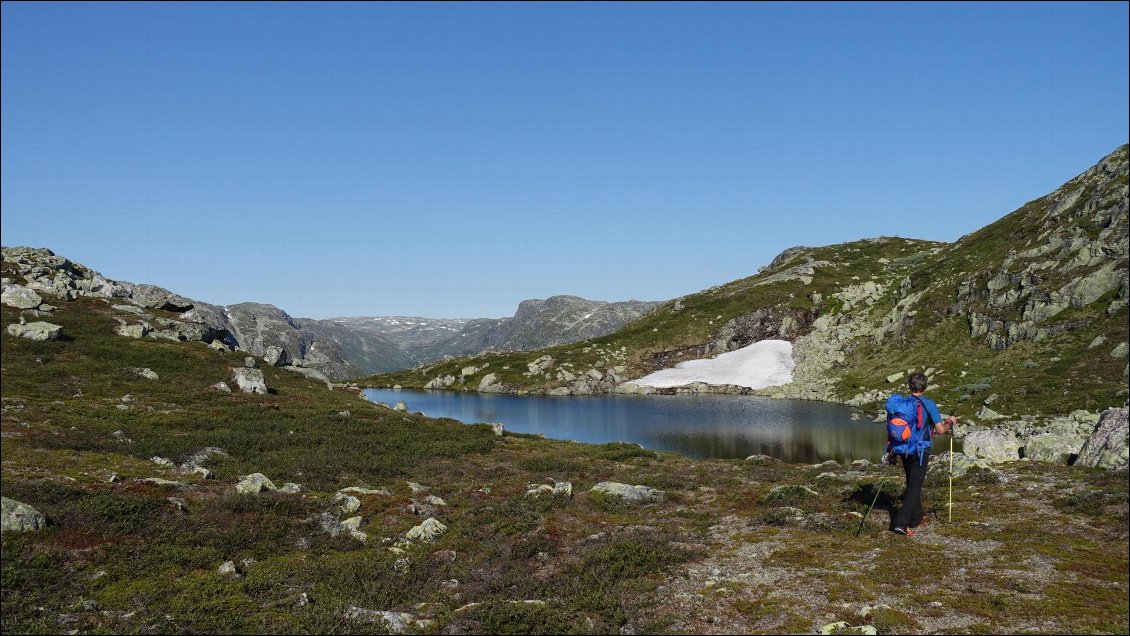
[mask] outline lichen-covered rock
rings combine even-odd
[[[155,372],[148,368],[132,368],[131,370],[137,375],[143,378],[150,380],[159,380],[159,375]]]
[[[249,393],[266,394],[268,391],[262,371],[255,369],[245,367],[233,369],[233,381],[243,393]]]
[[[34,291],[27,288],[21,285],[16,284],[5,287],[0,295],[0,302],[11,307],[22,309],[33,309],[39,306],[43,302],[41,297]]]
[[[37,341],[52,341],[59,340],[62,336],[63,326],[40,321],[23,324],[15,323],[8,326],[7,333],[14,336]]]
[[[343,614],[345,619],[352,622],[365,622],[381,624],[388,633],[395,634],[402,634],[412,630],[426,630],[434,626],[434,621],[425,619],[417,619],[410,614],[402,612],[384,611],[371,610],[351,605]]]
[[[6,532],[10,531],[23,532],[40,530],[46,528],[46,521],[44,515],[30,505],[3,496],[0,500],[0,531]]]
[[[138,339],[143,338],[151,332],[151,326],[145,322],[140,322],[142,323],[122,325],[116,329],[116,333],[121,336],[134,338]]]
[[[255,473],[241,477],[239,482],[235,487],[236,491],[241,494],[254,494],[266,491],[274,491],[278,490],[271,480],[261,473]]]
[[[290,357],[285,348],[275,346],[271,346],[266,349],[263,355],[264,362],[271,366],[275,366],[279,367],[289,365],[290,363]]]
[[[438,540],[449,528],[434,518],[429,518],[419,525],[412,528],[406,533],[406,538],[410,540],[416,540],[428,542],[433,542]]]
[[[1012,431],[996,429],[981,429],[970,432],[964,437],[963,444],[965,454],[971,457],[984,459],[994,463],[1013,461],[1020,459],[1020,450],[1024,445]]]
[[[606,496],[617,498],[629,503],[647,503],[661,501],[666,497],[664,492],[642,485],[631,485],[615,482],[601,482],[591,488],[590,492],[599,493]]]
[[[350,514],[360,509],[361,503],[358,498],[351,495],[339,492],[334,496],[334,501],[337,505],[337,510],[342,514]]]
[[[1128,408],[1109,408],[1101,414],[1099,422],[1080,452],[1077,464],[1118,470],[1126,468],[1130,462],[1130,429],[1128,429]]]

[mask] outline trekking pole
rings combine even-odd
[[[951,428],[950,435],[949,468],[949,490],[948,513],[948,519],[947,523],[952,523],[953,493],[953,433]]]
[[[862,518],[859,526],[854,534],[854,536],[858,537],[860,533],[861,533],[867,518],[874,507],[881,492],[882,488],[882,483],[880,483],[876,492],[874,499],[867,512]]]

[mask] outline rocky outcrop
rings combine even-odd
[[[1130,460],[1130,429],[1128,429],[1128,408],[1112,408],[1103,412],[1097,426],[1080,451],[1077,463],[1089,466],[1101,467],[1115,470],[1126,469]]]
[[[1005,429],[979,429],[968,433],[963,440],[964,453],[969,457],[983,459],[993,463],[999,462],[1014,461],[1020,459],[1020,449],[1023,448],[1023,444],[1013,431]]]

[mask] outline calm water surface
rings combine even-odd
[[[421,411],[431,417],[456,419],[465,423],[501,422],[510,431],[590,443],[633,442],[653,450],[670,451],[697,458],[741,458],[762,453],[793,463],[814,463],[831,459],[846,463],[856,459],[879,460],[886,438],[885,426],[867,419],[852,421],[853,408],[823,402],[773,399],[754,396],[687,395],[666,396],[521,396],[435,391],[369,389],[364,392],[370,400],[391,405],[403,400],[411,411]],[[948,448],[949,438],[939,438],[938,445]]]

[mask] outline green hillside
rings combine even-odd
[[[1093,410],[1126,403],[1127,279],[1127,146],[1122,147],[1064,186],[952,244],[886,237],[823,247],[789,249],[759,274],[671,301],[609,336],[571,345],[521,353],[489,354],[450,360],[358,381],[368,385],[570,394],[610,392],[633,379],[686,360],[709,357],[768,337],[793,340],[797,367],[792,385],[762,390],[767,395],[837,401],[874,409],[910,369],[929,370],[935,394],[946,408],[966,418],[978,418],[987,398],[996,412],[1015,416]]]

